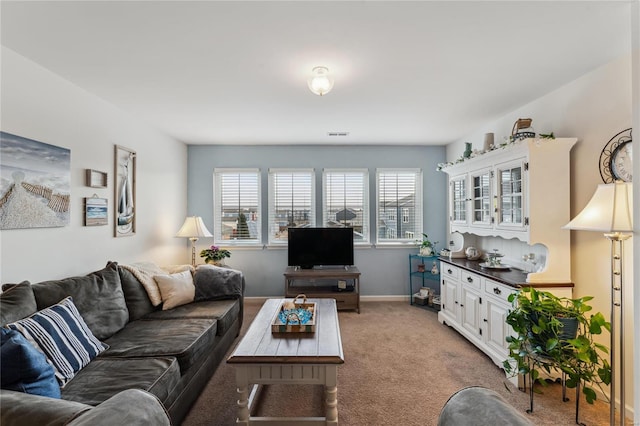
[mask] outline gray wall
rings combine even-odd
[[[316,172],[316,203],[321,206],[322,194],[321,176],[323,168],[369,168],[370,217],[375,219],[375,168],[421,168],[423,172],[424,231],[434,240],[440,241],[439,248],[444,247],[446,228],[446,174],[436,171],[437,163],[445,161],[445,146],[287,146],[283,145],[263,146],[191,145],[188,149],[188,215],[201,216],[209,229],[213,231],[213,169],[219,167],[260,168],[262,176],[262,216],[264,222],[267,216],[268,194],[267,176],[269,168],[314,168]],[[408,295],[408,254],[418,252],[416,247],[372,247],[355,249],[355,263],[361,272],[361,294],[374,296]],[[287,248],[231,248],[232,256],[227,263],[232,267],[243,271],[247,280],[247,296],[282,296],[284,292],[283,272],[287,264]],[[197,252],[214,242],[212,238],[205,238],[198,241]],[[262,242],[266,243],[265,235]]]

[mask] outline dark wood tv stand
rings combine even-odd
[[[328,267],[309,269],[302,269],[294,267],[287,267],[284,274],[285,280],[285,297],[290,298],[296,297],[299,294],[304,294],[309,298],[332,298],[336,300],[338,310],[355,310],[360,314],[360,298],[359,294],[360,282],[360,273],[357,267],[353,266],[347,267]],[[341,291],[338,290],[338,281],[347,281],[347,290]]]

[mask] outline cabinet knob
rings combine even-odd
[[[450,274],[452,274],[453,271],[450,269],[449,269],[446,271]]]
[[[489,322],[488,321],[486,318],[482,320],[485,322]]]
[[[497,287],[495,287],[494,289],[493,287],[493,292],[498,295],[499,295],[503,292]]]
[[[458,301],[453,302],[456,304],[458,304]]]
[[[460,304],[461,307],[464,307],[464,304]]]
[[[470,283],[474,282],[473,281],[473,278],[469,277],[467,277],[467,281]]]

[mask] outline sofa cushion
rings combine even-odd
[[[32,287],[28,281],[24,281],[19,284],[8,287],[3,286],[3,291],[0,295],[0,324],[4,325],[8,323],[13,322],[31,315],[37,311],[37,306]]]
[[[157,357],[172,356],[177,358],[182,374],[209,353],[214,345],[216,337],[217,321],[213,319],[176,319],[171,321],[157,320],[139,320],[128,324],[124,329],[105,341],[111,347],[101,355],[104,357]]]
[[[134,321],[158,309],[151,302],[146,290],[137,278],[133,275],[131,271],[119,266],[116,262],[109,262],[106,266],[115,265],[119,273],[126,304],[129,314],[129,321]]]
[[[68,296],[73,297],[74,303],[87,325],[98,339],[104,339],[112,335],[124,327],[129,320],[129,316],[121,285],[119,274],[115,265],[109,265],[103,269],[84,276],[72,277],[60,280],[53,280],[32,284],[33,289],[39,310],[57,303]]]
[[[17,331],[1,327],[0,352],[0,376],[1,388],[54,398],[60,398],[60,388],[55,376],[55,372],[43,353],[39,351]]]
[[[145,316],[144,319],[165,320],[185,319],[206,318],[217,319],[217,335],[222,336],[231,328],[233,324],[240,317],[240,301],[236,299],[232,300],[222,300],[195,302],[180,306],[167,311],[156,311]]]
[[[142,389],[155,395],[166,405],[170,404],[179,392],[180,372],[179,366],[175,358],[169,357],[147,358],[107,358],[99,356],[77,374],[62,390],[62,398],[96,406],[121,391],[132,388]]]
[[[163,303],[162,310],[169,310],[178,306],[193,302],[195,293],[195,287],[193,283],[193,277],[191,271],[187,270],[182,272],[166,275],[155,275],[154,278],[160,290]]]
[[[62,387],[81,369],[106,348],[91,332],[83,320],[70,297],[63,299],[60,303],[44,309],[29,317],[7,325],[10,328],[19,332],[30,342],[42,351],[56,370],[56,377]]]

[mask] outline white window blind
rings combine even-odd
[[[214,240],[226,244],[255,244],[261,242],[260,172],[256,169],[214,169]]]
[[[369,243],[369,233],[368,170],[349,170],[325,169],[323,176],[323,226],[330,227],[354,227],[354,243]]]
[[[269,177],[269,244],[287,243],[288,239],[287,227],[300,227],[315,226],[315,178],[313,169],[296,170],[286,169],[270,169]]]
[[[413,243],[415,235],[422,235],[422,172],[418,169],[378,169],[377,174],[377,216],[376,231],[378,243]]]

